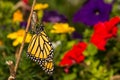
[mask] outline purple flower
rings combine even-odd
[[[27,22],[23,22],[25,21],[21,22],[20,23],[20,27],[25,28],[27,24]]]
[[[55,23],[60,22],[64,23],[68,21],[66,17],[64,15],[57,13],[59,12],[53,11],[45,11],[42,19],[43,22],[50,22]]]
[[[109,16],[112,9],[112,4],[108,3],[110,4],[104,2],[104,0],[88,0],[88,2],[80,8],[81,9],[77,11],[74,16],[73,19],[74,22],[81,22],[87,25],[93,26],[95,24],[100,21],[105,21],[109,19]]]
[[[72,38],[81,40],[82,39],[82,35],[81,35],[77,32],[76,31],[72,33]]]

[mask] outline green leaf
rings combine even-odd
[[[84,33],[83,34],[83,41],[88,42],[89,42],[89,40],[93,31],[94,30],[89,29],[85,29]]]
[[[71,41],[68,41],[67,44],[66,48],[67,47],[69,49],[77,42],[74,40]]]
[[[99,51],[97,49],[93,44],[89,43],[87,47],[86,51],[84,51],[84,55],[87,56],[93,56]]]
[[[64,75],[64,79],[62,80],[74,80],[76,76],[76,74],[74,73],[70,74],[66,74]]]

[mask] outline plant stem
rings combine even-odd
[[[29,18],[28,19],[27,25],[26,28],[24,37],[19,51],[17,61],[16,59],[15,69],[14,70],[16,74],[17,70],[20,60],[21,56],[24,46],[25,41],[28,31],[28,30],[30,26],[31,17],[32,15],[34,6],[36,2],[36,0],[34,0],[32,6]]]

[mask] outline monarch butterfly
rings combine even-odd
[[[36,62],[41,66],[43,70],[45,70],[46,73],[51,74],[52,74],[54,68],[53,61],[53,48],[51,42],[50,43],[49,39],[44,30],[44,26],[41,22],[41,24],[37,23],[37,20],[34,19],[31,19],[35,21],[32,21],[32,29],[34,25],[34,29],[33,29],[35,33],[32,37],[29,44],[27,52],[28,57],[30,57],[30,59]],[[36,15],[35,13],[34,15],[35,12],[33,14],[33,17],[32,18],[36,18],[36,16],[34,17],[35,14]]]

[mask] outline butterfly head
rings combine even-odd
[[[36,33],[38,34],[44,30],[44,25],[42,23],[36,26]]]

